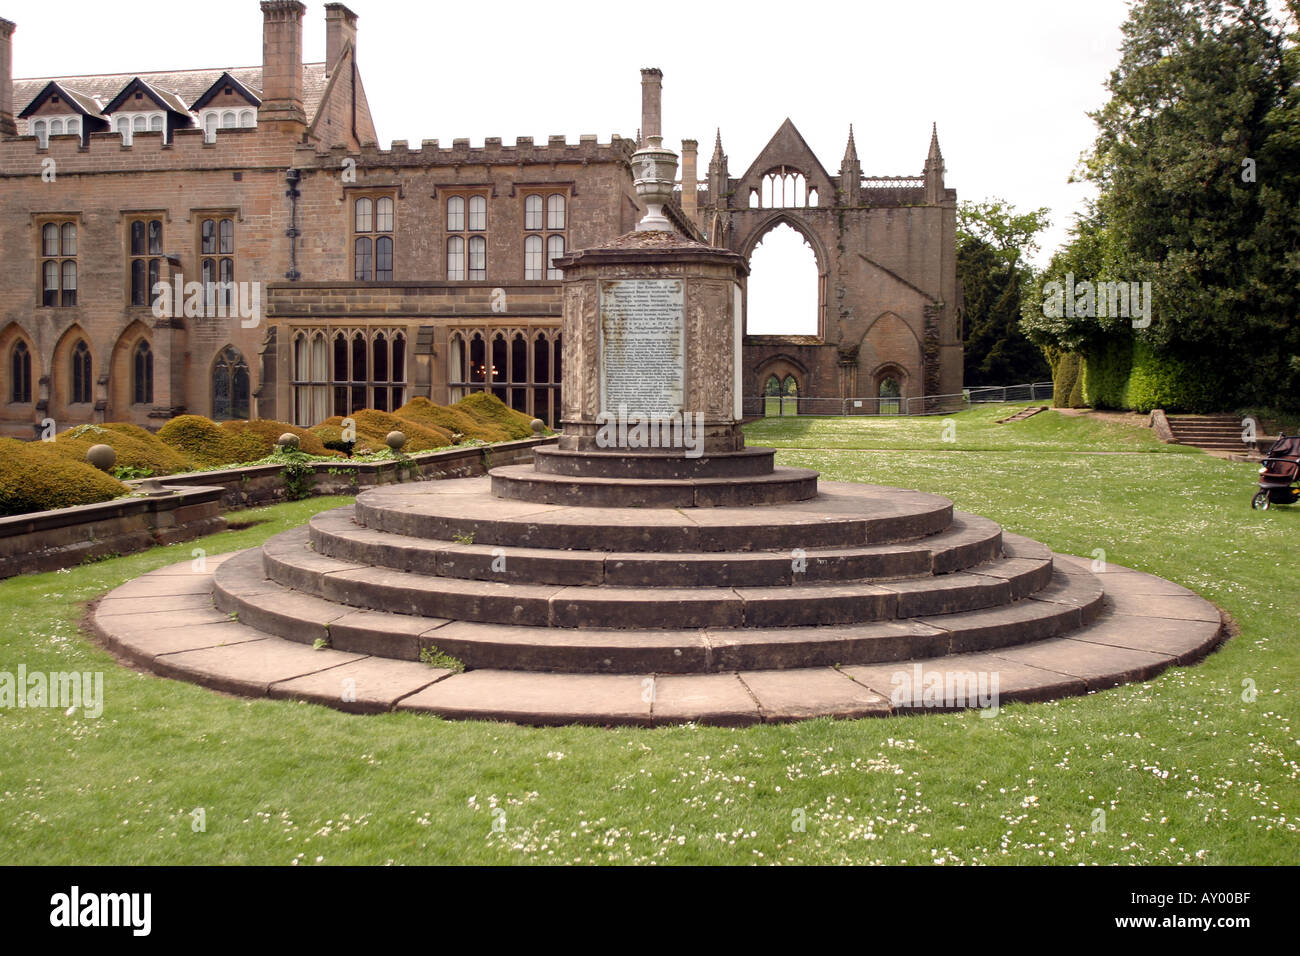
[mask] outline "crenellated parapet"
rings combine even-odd
[[[532,137],[517,137],[512,145],[497,137],[486,137],[482,146],[471,146],[469,139],[455,138],[449,146],[443,146],[437,139],[423,140],[417,149],[404,140],[394,140],[386,150],[375,144],[366,144],[356,153],[336,148],[322,149],[309,145],[300,145],[294,152],[294,164],[299,170],[337,168],[344,158],[352,158],[361,168],[390,168],[471,165],[505,165],[510,166],[565,163],[627,163],[635,149],[635,141],[613,134],[609,142],[601,143],[595,134],[584,134],[574,143],[562,135],[552,135],[543,143],[535,142]]]

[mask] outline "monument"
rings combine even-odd
[[[555,446],[538,446],[533,464],[493,468],[487,477],[398,484],[364,491],[352,506],[329,511],[178,586],[173,568],[125,585],[124,595],[159,596],[199,626],[159,632],[145,614],[97,611],[94,624],[112,647],[155,670],[235,692],[300,698],[354,710],[400,709],[530,723],[656,724],[695,721],[735,725],[821,716],[854,717],[973,706],[994,715],[1002,702],[1064,697],[1143,678],[1208,653],[1224,635],[1217,609],[1186,590],[1149,575],[1063,556],[931,494],[866,484],[823,482],[809,469],[775,467],[773,449],[746,448],[740,425],[740,336],[747,267],[740,255],[680,237],[661,214],[672,190],[675,157],[653,138],[632,160],[647,213],[636,231],[562,259],[565,355],[562,434]],[[187,595],[209,593],[214,607],[195,609]]]

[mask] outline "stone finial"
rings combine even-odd
[[[86,453],[86,461],[96,468],[104,472],[109,472],[113,467],[116,461],[116,452],[112,447],[106,444],[97,444],[90,447]]]
[[[394,430],[388,433],[384,441],[392,451],[397,452],[407,443],[407,436],[401,431]]]
[[[297,449],[300,442],[299,437],[293,433],[286,432],[279,436],[276,444],[287,451]]]

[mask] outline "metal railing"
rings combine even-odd
[[[1047,382],[993,387],[975,387],[951,394],[905,397],[819,398],[793,395],[782,395],[747,397],[744,401],[744,417],[813,416],[864,416],[883,417],[951,414],[968,409],[974,404],[1050,400],[1053,393],[1053,383]]]

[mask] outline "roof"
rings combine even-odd
[[[56,81],[51,80],[44,85],[30,101],[25,109],[18,114],[18,118],[25,118],[52,95],[60,95],[77,112],[87,116],[102,119],[102,102],[95,98],[64,87]]]
[[[53,79],[70,95],[74,93],[107,104],[118,96],[135,79],[139,79],[161,94],[171,94],[188,109],[226,73],[260,97],[262,92],[262,66],[251,67],[149,72],[15,79],[14,84],[14,103],[26,107]],[[303,107],[308,118],[313,117],[318,109],[327,85],[326,63],[303,64]]]

